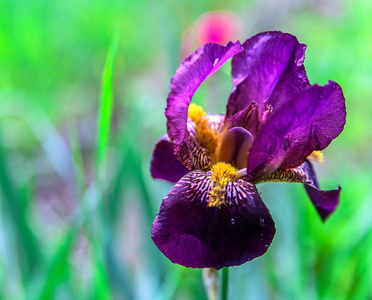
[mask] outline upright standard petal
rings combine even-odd
[[[166,180],[170,182],[175,183],[190,171],[174,156],[173,144],[170,140],[167,134],[160,138],[157,142],[154,149],[152,157],[150,166],[150,170],[151,174],[154,179],[161,179]]]
[[[200,268],[212,268],[219,269],[223,267],[234,266],[242,264],[264,254],[271,243],[275,233],[275,225],[268,210],[262,201],[255,186],[242,180],[228,183],[226,191],[226,204],[219,207],[209,205],[209,194],[212,188],[212,184],[209,172],[193,171],[183,177],[163,200],[158,214],[153,224],[152,233],[152,239],[163,254],[173,262],[187,267]]]
[[[289,146],[285,160],[283,162],[282,168],[287,169],[300,166],[313,151],[322,150],[326,148],[342,131],[346,122],[346,112],[345,101],[341,87],[335,82],[330,81],[324,86],[315,85],[306,91],[298,95],[294,108],[296,112],[296,118],[288,135]]]
[[[296,168],[286,170],[281,168],[276,171],[263,181],[280,182],[295,182],[304,183],[305,188],[308,195],[315,207],[322,220],[324,221],[335,211],[338,206],[340,197],[341,188],[339,185],[338,189],[325,191],[321,190],[314,170],[312,165],[309,161],[305,161],[302,165]]]
[[[259,104],[261,113],[264,107],[263,102],[268,99],[268,104],[275,108],[289,100],[300,91],[306,89],[309,85],[308,79],[303,65],[306,45],[300,44],[295,36],[285,33],[276,31],[260,33],[247,40],[242,46],[244,51],[234,56],[232,62],[232,79],[234,88],[228,100],[226,117],[228,118],[247,107],[253,101]]]
[[[234,43],[230,42],[225,46],[212,43],[207,44],[201,47],[184,61],[177,70],[171,81],[170,87],[171,91],[168,97],[166,111],[168,133],[177,148],[184,142],[187,134],[187,128],[188,108],[192,98],[196,90],[207,77],[211,75],[232,56],[242,51],[242,49],[239,41]]]

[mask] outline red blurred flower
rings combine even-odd
[[[217,43],[223,45],[227,44],[230,41],[239,39],[242,28],[240,17],[233,12],[221,11],[208,12],[200,16],[195,23],[193,27],[187,29],[184,35],[182,45],[182,59],[189,55],[192,51],[192,50],[204,44],[211,42]]]

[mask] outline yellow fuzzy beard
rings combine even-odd
[[[210,158],[211,158],[212,163],[216,163],[215,153],[217,145],[218,139],[218,135],[210,127],[208,123],[208,118],[202,108],[202,107],[194,104],[190,104],[188,111],[188,117],[195,123],[198,136],[202,147],[206,149]]]
[[[221,206],[225,204],[226,192],[226,185],[230,182],[236,181],[239,177],[238,170],[227,163],[222,162],[218,162],[211,167],[212,174],[211,176],[211,180],[213,187],[210,192],[209,207],[216,207],[220,208]]]

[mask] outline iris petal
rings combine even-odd
[[[169,135],[165,135],[158,140],[155,146],[152,157],[151,161],[150,170],[151,174],[154,179],[162,179],[174,183],[176,182],[189,172],[180,161],[178,161],[174,154],[173,145],[168,136]]]
[[[227,106],[227,111],[226,115],[228,118],[247,107],[252,101],[257,102],[262,112],[265,100],[275,108],[280,106],[288,101],[300,91],[306,89],[309,85],[308,79],[303,64],[306,45],[300,44],[295,36],[285,33],[275,31],[273,32],[266,32],[257,34],[243,43],[244,51],[234,56],[232,62],[232,73],[234,89],[229,98]]]
[[[277,182],[295,182],[304,183],[305,188],[308,195],[315,207],[322,220],[324,221],[335,211],[338,206],[340,197],[341,187],[335,190],[329,190],[325,191],[321,190],[314,170],[312,165],[309,161],[305,161],[302,165],[296,168],[287,170],[283,169],[279,169],[264,180],[266,181]]]
[[[192,170],[198,169],[203,170],[209,170],[213,162],[212,156],[214,156],[214,153],[209,153],[208,147],[205,148],[205,145],[203,145],[203,134],[199,133],[197,127],[193,121],[189,120],[187,123],[187,134],[185,139],[183,143],[178,147],[176,147],[175,154],[177,158],[187,169]],[[224,121],[224,116],[220,115],[206,115],[205,118],[209,121],[206,124],[206,129],[218,136]],[[213,152],[216,150],[214,148]]]
[[[158,214],[154,222],[152,230],[152,239],[163,254],[173,262],[187,267],[200,268],[212,268],[219,269],[225,266],[233,266],[242,264],[264,254],[271,243],[275,233],[275,225],[268,210],[262,201],[254,185],[242,180],[229,183],[226,190],[226,205],[219,207],[209,207],[208,202],[208,196],[212,186],[209,173],[201,171],[193,171],[183,177],[163,200]]]
[[[247,174],[249,174],[249,180],[253,182],[257,182],[262,180],[280,167],[284,159],[285,159],[288,148],[288,142],[287,135],[295,119],[295,111],[291,109],[289,104],[274,111],[271,117],[260,130],[257,137],[254,142],[248,156],[247,170]]]
[[[214,73],[223,64],[234,55],[242,51],[240,42],[229,42],[226,46],[210,43],[201,47],[183,62],[177,70],[171,81],[170,87],[171,91],[167,100],[167,105],[165,114],[167,119],[167,126],[169,136],[174,143],[176,154],[184,146],[187,135],[188,108],[194,94],[197,89],[206,78]]]
[[[335,190],[326,190],[328,191],[321,190],[313,186],[309,185],[305,185],[306,192],[314,205],[323,222],[336,210],[339,204],[340,198],[341,187],[340,186]]]
[[[335,138],[341,133],[346,121],[346,115],[345,100],[340,86],[334,82],[330,81],[324,86],[314,85],[307,90],[300,93],[288,103],[274,110],[272,115],[259,132],[258,136],[253,145],[248,157],[248,164],[247,173],[251,173],[249,178],[254,181],[260,181],[280,167],[284,169],[289,169],[300,166],[313,151],[325,149],[330,143]]]
[[[282,167],[286,169],[293,168],[301,165],[310,154],[314,151],[325,149],[342,131],[346,122],[346,112],[345,101],[341,87],[335,82],[330,81],[324,86],[314,85],[308,90],[300,94],[297,98],[294,108],[296,112],[296,119],[288,135],[289,148]]]

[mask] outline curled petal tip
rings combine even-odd
[[[337,208],[339,204],[340,200],[340,195],[341,189],[340,185],[337,190],[328,190],[326,191],[318,189],[309,185],[305,185],[306,191],[314,205],[323,222],[325,222],[330,216]]]

